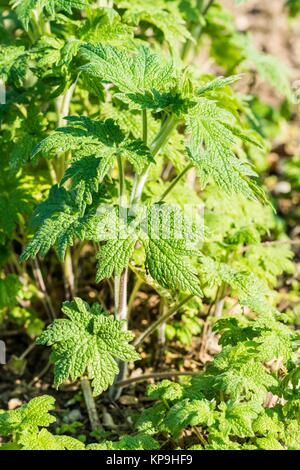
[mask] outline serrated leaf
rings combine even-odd
[[[122,272],[129,264],[130,259],[134,250],[135,245],[137,241],[137,238],[126,238],[128,239],[114,240],[109,240],[100,251],[97,255],[98,262],[97,269],[96,281],[99,282],[106,278],[110,278],[114,274],[119,276]]]
[[[123,322],[118,320],[103,310],[99,304],[95,304],[91,307],[79,297],[72,302],[64,302],[62,310],[69,319],[63,319],[55,320],[38,339],[36,343],[52,346],[52,357],[55,364],[55,385],[58,386],[67,379],[74,381],[86,374],[92,381],[94,395],[98,395],[112,384],[114,379],[118,372],[117,358],[123,361],[133,361],[140,358],[132,345],[127,343],[133,339],[133,333],[123,330]]]
[[[145,434],[140,433],[135,436],[124,436],[120,438],[120,440],[115,442],[111,441],[106,441],[100,444],[90,444],[85,448],[88,450],[118,450],[116,451],[125,450],[154,450],[159,449],[159,445],[157,441],[150,436]]]
[[[161,31],[164,35],[166,41],[171,49],[173,54],[177,54],[181,43],[189,39],[193,39],[186,26],[184,21],[178,10],[175,2],[167,2],[160,0],[138,0],[131,2],[122,0],[117,2],[118,7],[126,9],[123,19],[131,24],[137,25],[142,22],[148,23]]]
[[[87,239],[93,240],[97,239],[97,225],[99,221],[97,214],[98,205],[90,206],[84,213],[85,207],[85,201],[82,200],[82,194],[69,193],[62,187],[55,185],[51,189],[47,200],[40,204],[35,211],[32,217],[32,225],[39,227],[34,236],[23,251],[20,260],[24,261],[39,254],[44,257],[52,246],[56,246],[59,258],[64,259],[66,248],[73,245],[74,239],[86,240]]]
[[[233,84],[239,80],[241,79],[241,75],[232,75],[234,76],[225,77],[221,76],[216,78],[216,79],[209,81],[197,89],[196,90],[196,94],[198,95],[202,95],[208,93],[208,92],[218,90],[225,87]]]
[[[180,434],[181,430],[189,426],[195,426],[199,425],[206,426],[212,426],[214,423],[214,404],[206,400],[194,400],[184,399],[172,406],[166,417],[165,423],[168,427],[170,432],[176,437]]]
[[[52,434],[46,429],[42,429],[37,434],[27,433],[23,433],[19,440],[23,450],[39,451],[40,450],[46,451],[53,450],[84,450],[85,448],[84,444],[80,441],[72,437],[68,436],[56,436]]]
[[[223,418],[220,423],[220,430],[225,434],[240,437],[252,437],[255,435],[253,429],[253,422],[257,417],[260,411],[261,411],[261,407],[251,403],[227,403],[226,406],[223,402],[220,407],[224,414]]]
[[[20,433],[25,430],[28,432],[37,432],[38,427],[47,427],[57,419],[48,412],[53,410],[55,401],[53,397],[46,395],[34,398],[28,403],[15,410],[0,413],[0,434],[6,436],[15,433]]]
[[[146,253],[146,265],[151,275],[162,287],[175,289],[179,289],[184,292],[188,292],[201,297],[203,294],[200,286],[200,282],[195,269],[187,258],[187,251],[183,246],[179,252],[178,249],[178,244],[171,240],[155,239],[143,240]]]
[[[150,385],[147,390],[147,395],[154,400],[158,400],[159,399],[169,401],[174,401],[182,398],[183,394],[183,387],[179,383],[173,382],[169,380],[164,380],[157,384]]]
[[[244,194],[251,199],[255,198],[258,195],[262,196],[261,191],[256,187],[255,183],[251,178],[257,176],[248,163],[237,158],[233,151],[233,147],[237,144],[239,140],[244,138],[243,130],[238,131],[236,126],[234,126],[233,117],[229,112],[217,106],[216,103],[205,98],[201,98],[195,106],[190,109],[186,119],[187,129],[192,135],[192,139],[187,146],[187,153],[189,158],[196,167],[198,171],[201,184],[204,187],[209,180],[214,180],[227,194],[231,195],[237,192]],[[247,135],[244,140],[248,140]]]
[[[88,63],[81,68],[85,72],[115,85],[120,91],[117,96],[121,99],[128,101],[136,107],[143,109],[147,108],[158,110],[169,106],[174,103],[175,97],[170,93],[175,84],[175,74],[172,63],[166,63],[164,59],[157,54],[153,54],[148,47],[141,46],[135,53],[131,53],[123,49],[107,45],[87,45],[82,46],[81,51],[82,57]]]
[[[33,10],[38,7],[42,9],[45,8],[48,13],[53,16],[55,13],[55,11],[63,11],[71,14],[73,9],[83,9],[86,5],[86,0],[13,0],[13,8],[17,9],[16,10],[16,14],[27,31]]]
[[[256,443],[259,449],[264,450],[285,450],[281,443],[274,437],[270,436],[262,438],[260,438],[256,439]]]
[[[92,194],[98,190],[99,185],[103,179],[109,172],[114,164],[118,156],[127,159],[134,167],[137,173],[141,173],[146,165],[154,161],[149,148],[139,139],[126,138],[120,127],[111,119],[103,121],[93,120],[86,117],[68,116],[66,118],[68,125],[62,128],[58,128],[55,132],[47,137],[35,147],[32,156],[34,158],[40,153],[50,155],[71,151],[73,154],[73,162],[66,172],[62,180],[62,184],[72,177],[74,189],[79,185],[83,192],[83,197],[89,205],[92,199]]]

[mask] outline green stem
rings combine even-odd
[[[45,305],[51,320],[54,320],[56,317],[55,309],[54,309],[51,298],[47,290],[43,275],[39,265],[38,258],[35,258],[33,262],[33,270],[34,276],[37,282],[44,297],[45,301]]]
[[[152,324],[134,341],[133,345],[136,347],[138,346],[150,335],[164,322],[165,322],[170,318],[176,314],[179,309],[193,298],[195,296],[192,294],[183,299],[182,301],[171,309],[165,314],[161,316]]]
[[[142,112],[143,124],[143,140],[146,145],[147,145],[148,135],[147,137],[148,132],[147,123],[147,111],[145,108]]]
[[[75,295],[75,280],[74,273],[70,248],[67,248],[64,261],[63,264],[64,282],[65,288],[65,294],[67,299],[72,299]]]
[[[198,42],[202,33],[203,28],[201,24],[198,23],[191,26],[190,27],[191,33],[194,40],[188,39],[185,43],[183,47],[181,55],[182,61],[186,61],[187,58],[192,47],[195,43],[195,41]],[[202,16],[205,17],[213,4],[215,0],[209,0],[205,7],[203,9],[203,0],[199,0],[197,3],[198,8],[201,12],[202,9]]]
[[[114,282],[115,306],[115,318],[119,320],[125,320],[124,328],[127,329],[128,328],[127,321],[127,294],[128,272],[128,268],[125,268],[119,277],[119,275],[115,275]],[[125,206],[125,200],[126,196],[125,191],[125,179],[124,168],[122,160],[118,154],[117,159],[119,174],[119,209],[120,211],[124,210]],[[126,377],[127,373],[127,363],[122,361],[118,361],[119,372],[114,382],[122,380]],[[110,388],[109,393],[110,398],[114,400],[118,399],[121,393],[122,389],[117,387],[113,384]]]
[[[137,294],[139,291],[143,283],[143,280],[138,278],[131,292],[128,303],[128,314],[129,316],[132,309],[133,303]]]
[[[151,154],[155,157],[167,141],[170,135],[176,126],[178,122],[178,118],[174,115],[170,115],[166,120],[162,126],[159,132],[155,138],[150,146]],[[152,164],[150,163],[144,171],[136,181],[134,185],[133,190],[131,197],[131,201],[132,205],[139,203],[142,195],[143,190],[149,174],[150,169]]]
[[[85,404],[87,409],[92,431],[99,431],[101,428],[101,426],[99,418],[96,407],[95,401],[93,397],[90,383],[89,379],[85,377],[81,379],[81,388],[83,393]]]
[[[171,183],[161,196],[158,202],[162,202],[170,192],[177,184],[182,178],[193,166],[192,162],[191,164],[190,162],[181,172]]]
[[[70,106],[76,85],[76,80],[65,93],[65,94],[56,99],[57,117],[58,117],[57,124],[58,128],[63,127],[66,125],[65,117],[69,115]],[[57,172],[58,174],[59,181],[64,175],[67,158],[67,154],[62,154],[60,160],[60,164]]]

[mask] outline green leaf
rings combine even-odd
[[[113,274],[117,276],[121,274],[124,269],[128,267],[129,263],[135,247],[138,238],[129,236],[123,239],[118,239],[108,240],[104,246],[100,250],[97,255],[98,262],[97,266],[97,270],[96,281],[99,282],[106,278],[110,278]]]
[[[6,82],[11,83],[16,87],[19,88],[23,86],[26,76],[30,54],[23,46],[16,46],[6,45],[0,44],[0,78]]]
[[[256,418],[261,410],[261,407],[255,404],[251,403],[233,403],[222,403],[219,407],[224,413],[221,419],[220,416],[220,430],[225,434],[240,437],[252,437],[255,435],[253,429],[253,423]]]
[[[125,0],[121,0],[117,2],[118,7],[126,9],[124,16],[125,21],[135,25],[142,23],[150,24],[162,32],[166,41],[171,49],[173,54],[177,54],[181,44],[192,37],[188,30],[175,2],[166,2],[162,0],[135,0],[133,3]]]
[[[73,246],[74,239],[87,240],[85,239],[97,240],[97,225],[99,220],[97,213],[98,204],[91,206],[84,212],[85,206],[85,202],[82,198],[82,193],[69,193],[62,187],[54,185],[51,189],[47,200],[40,204],[35,211],[32,218],[32,224],[39,228],[25,249],[20,257],[21,261],[25,261],[31,257],[35,257],[39,252],[41,256],[45,256],[51,247],[55,245],[57,248],[59,258],[63,260],[68,246]]]
[[[247,141],[247,136],[239,129],[234,124],[233,116],[227,111],[217,106],[216,103],[205,98],[201,98],[195,106],[191,108],[187,116],[187,129],[192,135],[192,139],[187,146],[187,153],[189,158],[196,167],[198,171],[201,184],[204,187],[210,180],[214,180],[227,194],[231,195],[238,192],[244,194],[252,200],[256,195],[261,195],[259,190],[250,178],[257,176],[248,163],[239,159],[233,152],[233,147],[238,144],[239,139]]]
[[[22,285],[18,277],[14,274],[8,274],[4,279],[0,278],[0,309],[8,308],[10,309],[15,306],[17,302],[16,298],[21,289]]]
[[[149,435],[154,435],[160,432],[168,432],[168,429],[165,424],[165,420],[167,409],[165,403],[157,403],[151,407],[144,410],[138,418],[136,422],[136,427],[139,431]]]
[[[196,92],[197,95],[202,95],[208,93],[208,92],[218,90],[225,87],[233,84],[239,80],[240,80],[242,76],[240,75],[235,75],[227,77],[220,76],[213,80],[206,83],[197,89]]]
[[[267,436],[269,437],[260,438],[256,439],[256,443],[259,449],[264,450],[285,450],[285,449],[282,445],[276,438],[272,436]]]
[[[166,425],[168,426],[169,430],[175,437],[179,436],[180,432],[185,428],[189,426],[195,426],[199,425],[206,426],[212,426],[214,423],[214,404],[206,400],[194,400],[184,399],[172,406],[166,417]]]
[[[63,319],[55,320],[38,339],[36,343],[52,346],[52,357],[55,364],[55,385],[58,386],[67,379],[74,381],[86,374],[92,381],[94,395],[98,395],[112,384],[118,372],[117,358],[127,362],[138,360],[139,356],[132,345],[127,343],[133,339],[133,333],[123,330],[123,322],[118,320],[103,310],[99,304],[95,304],[91,307],[78,297],[72,302],[64,302],[62,310],[69,319]]]
[[[153,54],[149,48],[142,46],[133,54],[124,49],[114,47],[107,45],[92,45],[88,44],[81,47],[81,55],[87,62],[81,69],[87,73],[99,78],[104,81],[114,84],[119,90],[118,97],[132,104],[136,107],[143,109],[147,108],[158,110],[169,106],[174,103],[174,96],[170,93],[175,84],[175,74],[172,63],[166,63],[163,57],[157,54]]]
[[[33,197],[33,188],[27,186],[28,180],[24,177],[17,175],[11,173],[8,168],[2,168],[0,172],[1,177],[0,180],[0,244],[6,243],[8,238],[11,238],[16,228],[24,216],[28,216],[31,212],[34,200]],[[35,179],[35,185],[37,182]]]
[[[93,120],[86,117],[68,116],[66,119],[68,123],[67,127],[59,128],[52,134],[47,137],[39,144],[35,148],[31,157],[36,157],[40,152],[50,156],[59,153],[72,152],[73,156],[73,162],[66,172],[62,180],[63,185],[68,179],[72,178],[74,188],[80,187],[84,198],[89,205],[92,200],[92,193],[98,191],[99,185],[103,179],[110,171],[118,156],[125,158],[133,165],[137,173],[141,173],[146,165],[154,161],[149,148],[139,139],[126,138],[120,127],[111,119],[103,121]]]
[[[177,242],[171,239],[167,240],[150,238],[143,241],[146,253],[146,265],[151,275],[162,287],[174,289],[179,289],[184,292],[188,292],[201,297],[203,294],[200,286],[200,282],[196,270],[187,258],[188,252],[184,247],[183,243],[180,249]]]
[[[6,436],[15,433],[19,433],[23,431],[37,432],[39,427],[47,427],[57,419],[48,412],[53,410],[55,401],[53,397],[45,395],[33,399],[28,403],[15,410],[0,413],[0,434]]]
[[[33,10],[39,6],[42,10],[44,7],[50,15],[54,16],[55,11],[63,11],[71,14],[73,9],[83,9],[86,5],[86,0],[13,0],[13,6],[16,10],[16,13],[21,22],[22,22],[25,29],[28,30],[30,20],[32,17]]]
[[[237,269],[224,263],[219,263],[208,257],[201,257],[201,277],[203,277],[203,283],[207,283],[209,285],[220,285],[223,283],[230,286],[237,294],[240,304],[248,307],[256,313],[269,315],[276,312],[276,309],[269,303],[268,296],[270,295],[270,291],[266,284],[252,273],[247,271],[240,271]]]
[[[287,97],[290,101],[294,101],[295,98],[291,86],[291,72],[288,67],[288,66],[284,64],[282,60],[269,54],[264,53],[256,50],[250,46],[247,50],[247,60],[255,67],[262,78],[268,83],[275,88],[278,92]]]
[[[76,439],[69,436],[56,436],[52,434],[46,429],[41,429],[38,434],[24,433],[19,440],[23,450],[41,450],[45,451],[54,450],[84,450],[85,448],[84,444],[80,441]]]
[[[232,349],[228,346],[220,353],[214,362],[214,366],[219,371],[214,384],[227,395],[236,401],[242,397],[249,399],[254,399],[261,402],[264,400],[269,388],[278,385],[277,381],[257,359],[250,359],[251,352],[245,351],[244,356],[239,356],[239,348],[242,346],[238,346]]]
[[[150,385],[147,390],[147,395],[154,400],[158,400],[159,399],[169,401],[175,401],[183,397],[183,387],[179,383],[173,382],[169,380],[164,380],[157,384]]]
[[[131,450],[155,450],[160,448],[159,443],[150,436],[145,434],[140,433],[135,436],[128,436],[126,435],[121,437],[119,441],[114,442],[112,441],[106,441],[102,443],[98,444],[89,444],[86,448],[86,450]]]

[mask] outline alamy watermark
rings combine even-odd
[[[97,237],[100,241],[111,240],[124,240],[130,237],[142,239],[161,240],[172,240],[180,243],[188,249],[199,248],[204,239],[204,205],[187,204],[180,207],[177,205],[161,204],[159,203],[150,205],[137,204],[130,207],[107,204],[100,204],[97,211],[98,220],[97,229]]]

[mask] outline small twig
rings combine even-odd
[[[213,4],[215,0],[209,0],[206,6],[203,10],[202,15],[205,16],[206,16],[209,10]]]
[[[193,293],[185,298],[178,304],[171,309],[165,314],[160,317],[152,324],[137,338],[136,339],[133,344],[135,347],[139,346],[142,342],[158,328],[161,324],[165,322],[170,318],[177,313],[178,310],[190,300],[194,297]]]
[[[65,258],[63,264],[64,282],[66,298],[69,300],[75,297],[75,278],[74,274],[73,265],[70,249],[71,248],[67,248],[65,255]]]
[[[192,430],[196,435],[201,443],[201,444],[205,446],[207,443],[197,427],[193,425]]]
[[[133,304],[137,294],[139,291],[143,283],[143,280],[139,278],[138,278],[131,292],[128,303],[128,307],[127,308],[128,312],[127,316],[129,317],[130,313],[132,309]]]
[[[50,368],[52,364],[51,363],[47,363],[46,365],[38,375],[34,377],[32,381],[30,382],[28,386],[31,387],[43,377],[47,372]]]
[[[172,377],[189,376],[199,375],[199,372],[187,372],[189,371],[182,372],[170,371],[168,372],[163,372],[148,374],[142,375],[137,377],[133,377],[116,383],[115,385],[119,387],[125,387],[129,386],[134,383],[139,382],[146,381],[152,379],[159,379]]]
[[[18,357],[22,360],[25,359],[28,354],[30,354],[31,351],[36,347],[36,343],[35,342],[31,344],[27,347],[27,349]]]
[[[50,295],[48,293],[46,286],[41,269],[40,268],[39,263],[37,258],[34,259],[34,263],[33,270],[34,276],[39,286],[41,291],[45,298],[45,307],[49,314],[49,315],[52,320],[56,318],[56,314],[52,302]]]
[[[192,162],[191,164],[190,162],[181,172],[170,184],[160,197],[158,202],[162,202],[170,192],[176,185],[180,180],[193,166]]]

